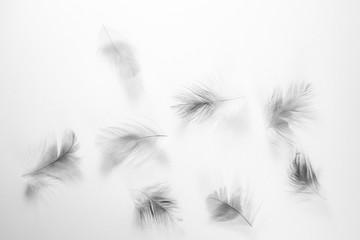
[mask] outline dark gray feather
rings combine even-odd
[[[135,190],[134,198],[136,211],[140,226],[145,227],[155,225],[168,226],[176,224],[177,222],[181,220],[178,216],[178,210],[177,201],[171,197],[170,188],[166,184],[162,183],[158,183],[144,189],[140,191]]]
[[[316,175],[309,160],[306,155],[301,152],[297,152],[292,162],[291,161],[289,176],[290,179],[290,183],[296,193],[317,194],[319,194],[319,183]]]

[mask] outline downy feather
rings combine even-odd
[[[78,166],[80,158],[76,155],[79,147],[75,133],[70,130],[63,133],[62,140],[58,149],[57,141],[54,138],[48,139],[45,142],[36,153],[37,159],[39,161],[36,167],[31,171],[22,176],[27,179],[27,186],[25,194],[28,198],[33,196],[44,187],[48,187],[60,182],[64,183],[70,181],[80,178],[80,172]]]
[[[319,183],[316,175],[308,158],[303,152],[297,151],[293,160],[291,163],[289,173],[290,183],[296,193],[315,194],[319,195]]]
[[[303,122],[310,119],[311,115],[311,109],[310,111],[312,96],[312,88],[310,84],[302,82],[298,83],[294,83],[286,90],[275,90],[273,94],[267,104],[266,109],[266,114],[267,118],[268,128],[273,130],[277,138],[284,142],[288,143],[293,144],[294,128],[299,128]]]
[[[178,208],[177,201],[171,197],[171,190],[169,186],[164,183],[158,183],[139,191],[137,190],[133,190],[133,194],[135,205],[137,218],[139,225],[143,227],[160,226],[169,227],[176,224],[177,222],[182,220],[178,216]]]
[[[106,36],[104,37],[107,39],[106,43],[102,45],[99,49],[99,53],[110,63],[114,70],[118,71],[118,72],[123,80],[133,79],[140,71],[139,64],[135,56],[132,46],[125,41],[120,39],[116,39],[111,37],[108,30],[103,26],[104,31]]]
[[[245,195],[243,190],[239,188],[231,193],[228,193],[226,186],[215,191],[208,196],[206,202],[211,215],[212,219],[217,222],[223,222],[232,220],[236,219],[240,219],[242,223],[252,226],[256,214],[257,213],[253,211],[249,197]]]
[[[157,150],[159,138],[167,136],[157,133],[154,128],[142,123],[135,121],[130,121],[132,122],[124,123],[116,127],[110,127],[103,129],[97,138],[97,145],[99,146],[103,159],[103,170],[107,172],[116,166],[126,161],[131,161],[135,159],[137,164],[140,164],[149,157]]]
[[[179,103],[173,106],[172,107],[180,117],[189,121],[198,122],[204,121],[210,118],[214,117],[217,110],[224,102],[237,99],[239,98],[232,98],[226,99],[221,97],[215,90],[204,84],[199,84],[197,85],[189,86],[184,88],[175,98]]]

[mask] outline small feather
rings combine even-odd
[[[315,194],[319,194],[319,183],[316,175],[308,158],[305,154],[301,152],[297,152],[290,166],[289,179],[290,177],[290,183],[296,193]]]
[[[136,158],[139,164],[140,163],[149,157],[157,148],[159,138],[167,136],[159,134],[153,128],[143,123],[133,121],[128,123],[124,123],[117,127],[104,128],[97,138],[97,144],[100,148],[103,158],[103,170],[106,172],[125,161],[130,161]]]
[[[209,210],[211,214],[211,217],[214,221],[219,222],[229,221],[234,219],[239,218],[246,224],[252,226],[253,220],[254,222],[255,215],[251,208],[250,199],[244,195],[244,191],[241,189],[237,189],[231,193],[230,197],[226,188],[227,187],[223,187],[208,196],[206,201]]]
[[[269,129],[273,129],[278,139],[284,142],[288,143],[293,144],[294,127],[300,127],[303,122],[310,119],[311,114],[310,107],[311,107],[312,93],[311,95],[312,90],[311,85],[307,83],[302,82],[293,84],[286,90],[275,90],[266,107],[266,111],[268,126]]]
[[[117,69],[120,74],[120,77],[124,80],[130,79],[135,77],[140,71],[139,64],[135,56],[133,48],[124,40],[114,39],[110,36],[109,31],[104,27],[103,27],[107,40],[106,44],[102,45],[99,49],[100,54],[103,55],[106,60],[112,65],[114,69]]]
[[[175,98],[179,103],[172,107],[181,118],[196,122],[200,122],[208,119],[214,117],[218,107],[220,107],[224,102],[238,98],[226,99],[222,99],[217,92],[213,89],[208,86],[203,84],[198,85],[190,86],[184,88]]]
[[[171,197],[170,192],[170,187],[163,183],[159,183],[144,189],[140,191],[135,190],[134,198],[136,211],[140,226],[145,227],[154,226],[170,226],[175,224],[181,220],[177,215],[178,210],[177,201]]]
[[[80,176],[80,172],[78,168],[79,158],[77,154],[79,147],[75,133],[71,130],[64,132],[59,150],[56,141],[53,139],[48,139],[41,147],[39,153],[39,162],[35,169],[28,173],[23,175],[28,181],[26,192],[26,196],[30,197],[43,188],[53,185],[53,183],[72,181],[78,179]]]

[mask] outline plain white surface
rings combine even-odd
[[[0,238],[8,240],[17,239],[160,239],[157,234],[146,234],[133,226],[133,204],[127,189],[162,179],[168,180],[174,185],[174,193],[180,201],[183,221],[180,232],[160,235],[165,239],[355,239],[359,239],[360,165],[358,150],[360,139],[359,81],[360,77],[360,1],[81,1],[11,1],[1,0],[0,8]],[[327,199],[308,202],[302,202],[288,194],[286,150],[272,147],[266,139],[261,117],[262,102],[275,86],[284,86],[292,80],[306,80],[314,85],[316,96],[316,119],[300,136],[300,144],[310,155]],[[112,125],[126,118],[141,115],[156,119],[160,128],[170,137],[161,144],[167,164],[150,163],[133,174],[117,168],[109,178],[100,178],[98,170],[100,160],[93,139],[100,128]],[[24,156],[28,147],[41,142],[49,133],[70,127],[77,133],[81,146],[83,181],[60,189],[35,203],[28,203],[24,197],[25,182],[21,177],[27,166]],[[247,101],[231,107],[230,117],[212,123],[181,128],[181,123],[169,107],[173,104],[172,96],[185,84],[219,75],[225,76],[221,88],[232,94],[247,95]],[[236,180],[249,182],[257,196],[264,201],[253,227],[225,228],[209,221],[204,200],[220,180],[230,184]],[[118,31],[129,40],[136,49],[141,66],[145,94],[137,105],[128,103],[117,79],[97,55],[98,39],[102,24]]]

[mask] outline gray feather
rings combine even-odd
[[[43,188],[60,182],[64,183],[78,179],[81,175],[78,166],[80,158],[76,155],[79,147],[75,133],[70,130],[63,133],[61,144],[58,150],[57,143],[54,139],[48,139],[41,147],[39,154],[39,162],[35,168],[28,173],[23,175],[27,180],[26,196],[30,197]]]
[[[276,135],[281,141],[286,142],[292,144],[293,142],[294,128],[300,127],[303,122],[310,119],[311,115],[311,109],[310,111],[312,96],[311,91],[312,93],[311,85],[306,83],[300,82],[302,83],[294,83],[286,90],[275,90],[266,107],[266,113],[268,125],[268,129],[273,129]]]
[[[140,226],[144,227],[153,226],[151,225],[160,226],[170,226],[175,224],[181,220],[178,216],[178,210],[177,201],[171,197],[170,190],[169,186],[163,183],[159,183],[144,189],[140,191],[135,191],[134,199],[137,216]]]
[[[123,80],[134,78],[140,71],[139,64],[135,56],[133,48],[126,41],[117,39],[113,39],[110,35],[107,29],[103,27],[106,37],[108,41],[99,48],[99,52],[113,67],[115,69],[119,72],[120,76]]]
[[[197,85],[185,87],[175,98],[179,103],[172,107],[180,117],[189,120],[189,121],[200,122],[213,117],[215,115],[217,108],[223,104],[222,103],[231,99],[223,99],[212,89],[208,86],[203,84],[201,85]]]
[[[137,159],[137,163],[141,164],[141,162],[147,159],[157,148],[159,138],[166,136],[159,134],[154,130],[154,128],[142,123],[133,121],[131,122],[122,124],[117,127],[110,127],[103,129],[97,138],[97,144],[102,152],[103,162],[103,170],[107,172],[119,164],[123,163],[125,161],[129,161]]]
[[[307,156],[303,153],[298,151],[295,156],[290,166],[289,179],[290,177],[290,183],[296,193],[315,194],[319,194],[319,183],[317,177]]]
[[[244,194],[243,189],[238,189],[231,193],[230,197],[226,188],[227,187],[223,187],[208,196],[206,201],[209,210],[211,214],[211,217],[214,221],[219,222],[229,221],[238,218],[242,219],[242,222],[251,226],[254,220],[255,215],[252,211],[251,205],[249,200]]]

